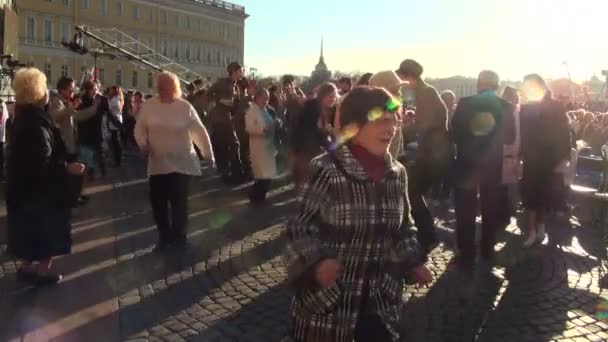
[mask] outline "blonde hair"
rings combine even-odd
[[[173,98],[174,99],[178,99],[182,97],[182,93],[181,89],[180,82],[176,74],[167,71],[163,71],[156,76],[156,80],[157,88],[159,87],[161,80],[161,79],[170,80],[172,81],[174,87]]]
[[[28,68],[23,68],[17,71],[14,78],[12,86],[15,96],[15,102],[18,104],[39,104],[47,99],[48,95],[47,82],[47,78],[45,74],[38,69],[33,67]]]

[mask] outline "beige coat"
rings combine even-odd
[[[261,108],[254,103],[246,113],[245,118],[246,130],[249,135],[250,153],[251,164],[253,175],[255,179],[271,179],[276,177],[277,173],[276,160],[277,150],[273,140],[275,127],[267,110]]]

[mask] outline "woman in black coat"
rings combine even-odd
[[[310,172],[309,164],[312,159],[331,148],[335,139],[332,125],[334,122],[335,108],[338,95],[338,91],[335,85],[331,83],[325,83],[318,88],[316,97],[305,102],[302,111],[297,115],[295,124],[292,128],[292,132],[289,133],[290,139],[292,166],[292,173],[297,188],[303,184],[309,176]]]
[[[69,194],[67,180],[68,174],[81,175],[84,171],[84,165],[77,163],[66,163],[66,151],[60,132],[44,108],[48,99],[45,74],[34,68],[22,69],[16,74],[13,87],[16,98],[16,106],[9,146],[7,171],[8,177],[6,194],[8,229],[8,252],[21,261],[17,274],[20,279],[41,285],[54,284],[61,280],[62,276],[51,271],[52,257],[70,253],[71,245],[70,204],[76,194]]]

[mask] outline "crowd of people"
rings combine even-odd
[[[401,297],[404,282],[426,284],[433,279],[425,264],[429,253],[440,244],[428,199],[452,200],[455,205],[457,252],[449,267],[466,276],[493,267],[497,232],[507,227],[515,211],[514,194],[519,186],[526,218],[524,247],[533,248],[545,239],[545,214],[565,197],[563,165],[569,165],[574,140],[586,140],[592,149],[606,143],[608,116],[579,111],[569,112],[553,97],[543,78],[536,74],[527,75],[520,90],[508,86],[499,94],[499,74],[485,69],[478,76],[478,95],[457,99],[452,91],[439,92],[422,79],[424,68],[416,60],[406,59],[396,68],[362,76],[358,81],[347,78],[319,85],[311,94],[305,94],[290,75],[266,88],[244,79],[239,63],[228,64],[227,76],[206,87],[202,79],[190,83],[183,95],[178,77],[170,72],[158,73],[154,97],[112,86],[102,93],[100,83],[93,80],[82,83],[77,95],[75,80],[63,76],[57,83],[57,94],[49,100],[45,74],[32,67],[17,71],[13,85],[16,103],[9,123],[7,179],[8,252],[19,259],[18,277],[39,285],[56,284],[63,277],[51,267],[53,257],[70,253],[70,208],[87,203],[87,197],[81,195],[84,180],[107,174],[104,151],[111,150],[113,167],[122,167],[123,149],[131,150],[147,160],[152,212],[158,229],[157,253],[183,248],[187,241],[189,179],[201,174],[201,160],[212,163],[224,183],[231,186],[253,181],[249,197],[252,206],[264,203],[271,183],[279,174],[279,160],[288,160],[292,177],[298,191],[298,211],[286,224],[288,242],[284,255],[290,285],[295,289],[290,308],[290,337],[296,341],[342,341],[397,340]],[[482,216],[479,252],[475,240],[477,212]]]

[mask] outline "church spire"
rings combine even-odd
[[[321,40],[320,56],[321,60],[322,59],[324,58],[323,53],[324,52],[323,49],[323,37],[322,35]]]

